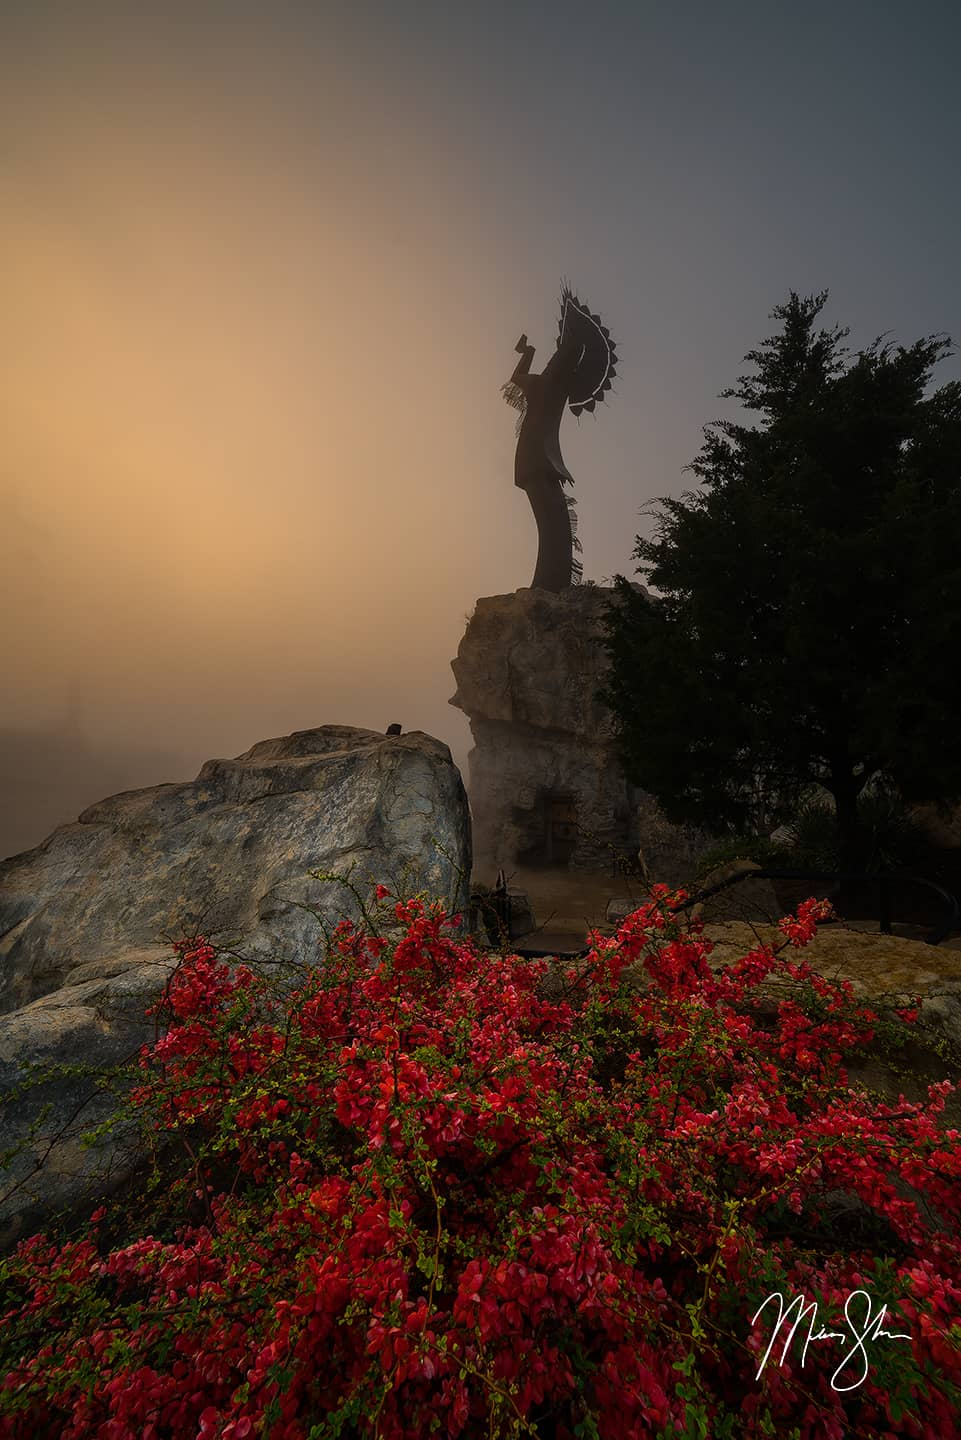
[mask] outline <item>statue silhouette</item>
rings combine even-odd
[[[581,549],[576,537],[576,519],[572,498],[566,495],[563,487],[574,483],[561,455],[558,430],[567,404],[575,416],[592,410],[610,388],[617,356],[609,331],[566,286],[562,290],[559,332],[555,351],[541,373],[530,373],[535,349],[522,334],[515,348],[521,357],[502,391],[509,404],[521,412],[515,459],[515,484],[527,492],[538,528],[538,557],[531,586],[559,592],[580,580],[582,569],[573,552]]]

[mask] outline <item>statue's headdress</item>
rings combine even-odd
[[[572,414],[578,416],[583,411],[593,411],[597,402],[603,400],[616,373],[617,354],[614,341],[598,315],[593,314],[566,285],[562,289],[558,344],[569,339],[580,345],[581,351],[570,390],[569,405]]]

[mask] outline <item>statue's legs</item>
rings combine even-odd
[[[537,524],[538,536],[538,554],[536,567],[531,586],[557,592],[570,587],[572,582],[573,542],[568,506],[562,485],[553,473],[546,473],[527,490]]]

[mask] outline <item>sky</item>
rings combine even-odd
[[[424,730],[446,741],[463,769],[470,743],[467,719],[447,703],[455,688],[449,667],[476,599],[528,585],[536,559],[536,528],[526,497],[513,486],[514,417],[499,395],[523,330],[545,363],[554,345],[562,277],[611,327],[621,358],[611,402],[562,426],[563,457],[574,476],[586,579],[633,573],[634,537],[651,531],[650,500],[688,490],[704,424],[734,411],[718,394],[743,371],[742,357],[775,328],[769,313],[791,292],[831,291],[824,322],[849,325],[854,350],[885,332],[902,344],[939,331],[961,338],[961,193],[956,182],[961,92],[955,80],[961,13],[954,2],[691,3],[384,0],[132,0],[127,4],[0,0],[0,656],[0,856],[29,847],[106,793],[193,777],[206,758],[237,755],[260,739],[328,723]],[[961,375],[955,356],[939,367],[938,383]]]

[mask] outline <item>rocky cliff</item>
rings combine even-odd
[[[658,872],[653,878],[673,881],[690,858],[691,837],[676,827],[666,826],[648,797],[628,783],[616,755],[612,718],[597,696],[608,666],[602,643],[603,617],[614,591],[586,584],[555,593],[534,587],[478,600],[452,666],[458,690],[449,702],[467,713],[475,746],[469,754],[469,782],[476,867],[558,864],[581,868],[610,867],[613,851],[633,857],[649,832],[656,839]]]

